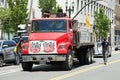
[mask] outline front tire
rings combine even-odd
[[[22,67],[24,71],[31,71],[33,64],[34,63],[28,62],[22,62]]]
[[[72,52],[69,48],[67,55],[66,56],[66,60],[67,61],[63,62],[63,65],[64,69],[69,70],[71,70],[73,66],[73,59]]]

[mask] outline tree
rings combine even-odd
[[[56,0],[39,0],[39,8],[41,8],[42,15],[43,17],[43,13],[45,10],[49,10],[51,13],[55,14],[53,13],[57,13],[57,10],[62,7],[58,6],[60,5],[56,6],[57,3]]]
[[[98,9],[100,10],[95,11],[94,16],[94,30],[96,34],[100,39],[100,37],[103,38],[107,38],[107,33],[109,32],[110,26],[110,21],[108,17],[106,16],[104,11],[103,8]]]
[[[26,24],[24,23],[28,22],[28,17],[27,8],[28,0],[6,0],[8,1],[8,5],[11,12],[10,17],[11,15],[10,20],[10,26],[12,26],[14,30],[15,34],[17,32],[18,28],[17,26],[20,24]]]
[[[3,32],[7,33],[8,35],[8,39],[10,39],[10,35],[9,37],[10,33],[12,33],[14,31],[12,27],[10,25],[10,13],[11,13],[10,9],[2,8],[1,6],[0,11],[0,17],[1,21],[0,28],[2,31]]]

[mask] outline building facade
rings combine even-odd
[[[27,6],[30,20],[33,18],[41,18],[41,10],[39,9],[39,5],[38,1],[40,0],[28,0],[28,6]]]
[[[120,45],[120,0],[115,0],[115,25],[116,23],[115,28],[115,45]]]
[[[7,0],[0,0],[0,7],[3,7],[7,8],[8,7],[7,2]]]
[[[107,16],[110,19],[111,22],[111,24],[110,24],[110,32],[108,33],[108,38],[112,46],[114,46],[115,38],[114,38],[115,35],[114,34],[115,32],[114,32],[115,30],[114,30],[115,23],[114,23],[114,18],[116,18],[114,17],[115,14],[114,14],[114,5],[116,5],[114,4],[115,3],[114,0],[102,0],[102,1],[97,1],[97,0],[94,0],[94,2],[92,2],[91,4],[87,5],[90,2],[93,1],[93,0],[66,0],[64,1],[63,0],[61,1],[61,0],[57,0],[57,2],[59,5],[62,6],[63,9],[65,13],[66,12],[66,5],[65,5],[65,2],[69,3],[67,5],[68,5],[68,8],[71,7],[71,9],[73,4],[72,3],[74,2],[74,12],[71,13],[71,18],[74,17],[75,14],[82,8],[84,9],[79,14],[75,19],[78,20],[79,23],[78,24],[80,27],[86,27],[86,22],[85,22],[85,19],[86,19],[86,14],[90,15],[88,17],[89,17],[89,21],[90,21],[90,30],[91,30],[91,32],[93,32],[93,26],[94,26],[94,12],[101,7],[105,10],[105,13]],[[87,5],[85,8],[83,8],[85,5]],[[69,15],[69,13],[67,12],[67,15]]]
[[[94,12],[101,7],[103,7],[103,8],[105,11],[105,13],[111,21],[111,30],[109,34],[108,35],[110,38],[111,43],[113,46],[116,38],[114,38],[115,34],[114,36],[115,31],[114,33],[115,29],[114,28],[115,25],[114,22],[115,24],[114,19],[115,18],[114,15],[115,17],[114,10],[114,0],[106,0],[98,1],[96,0],[96,1],[92,3],[85,7],[75,19],[78,20],[79,23],[78,23],[80,27],[86,27],[85,21],[86,15],[87,14],[89,15],[90,27],[91,32],[93,32],[94,20]],[[68,8],[71,7],[72,9],[72,5],[74,7],[74,11],[72,12],[71,13],[71,18],[73,18],[76,13],[84,6],[88,3],[94,0],[55,0],[57,1],[57,5],[61,6],[63,10],[64,13],[67,13],[68,16],[69,14],[70,13],[66,12],[66,7],[65,3],[68,2]],[[38,1],[40,0],[28,0],[28,6],[29,18],[31,19],[35,17],[36,18],[40,18],[41,16],[41,11],[38,7]],[[8,8],[7,7],[7,0],[0,0],[0,6]],[[72,4],[74,1],[74,5]]]

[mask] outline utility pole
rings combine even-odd
[[[32,11],[31,13],[32,10],[33,0],[30,1],[30,6],[29,17],[29,21],[31,19],[31,15]]]
[[[65,2],[66,10],[66,14],[68,10],[69,16],[70,19],[71,17],[71,12],[74,12],[74,2],[72,2],[72,5],[68,6],[68,1]]]

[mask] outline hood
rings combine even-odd
[[[29,40],[55,40],[61,37],[61,36],[64,37],[62,36],[67,37],[67,34],[65,33],[31,33],[29,36]]]
[[[24,42],[21,46],[28,46],[30,44],[28,42]]]

